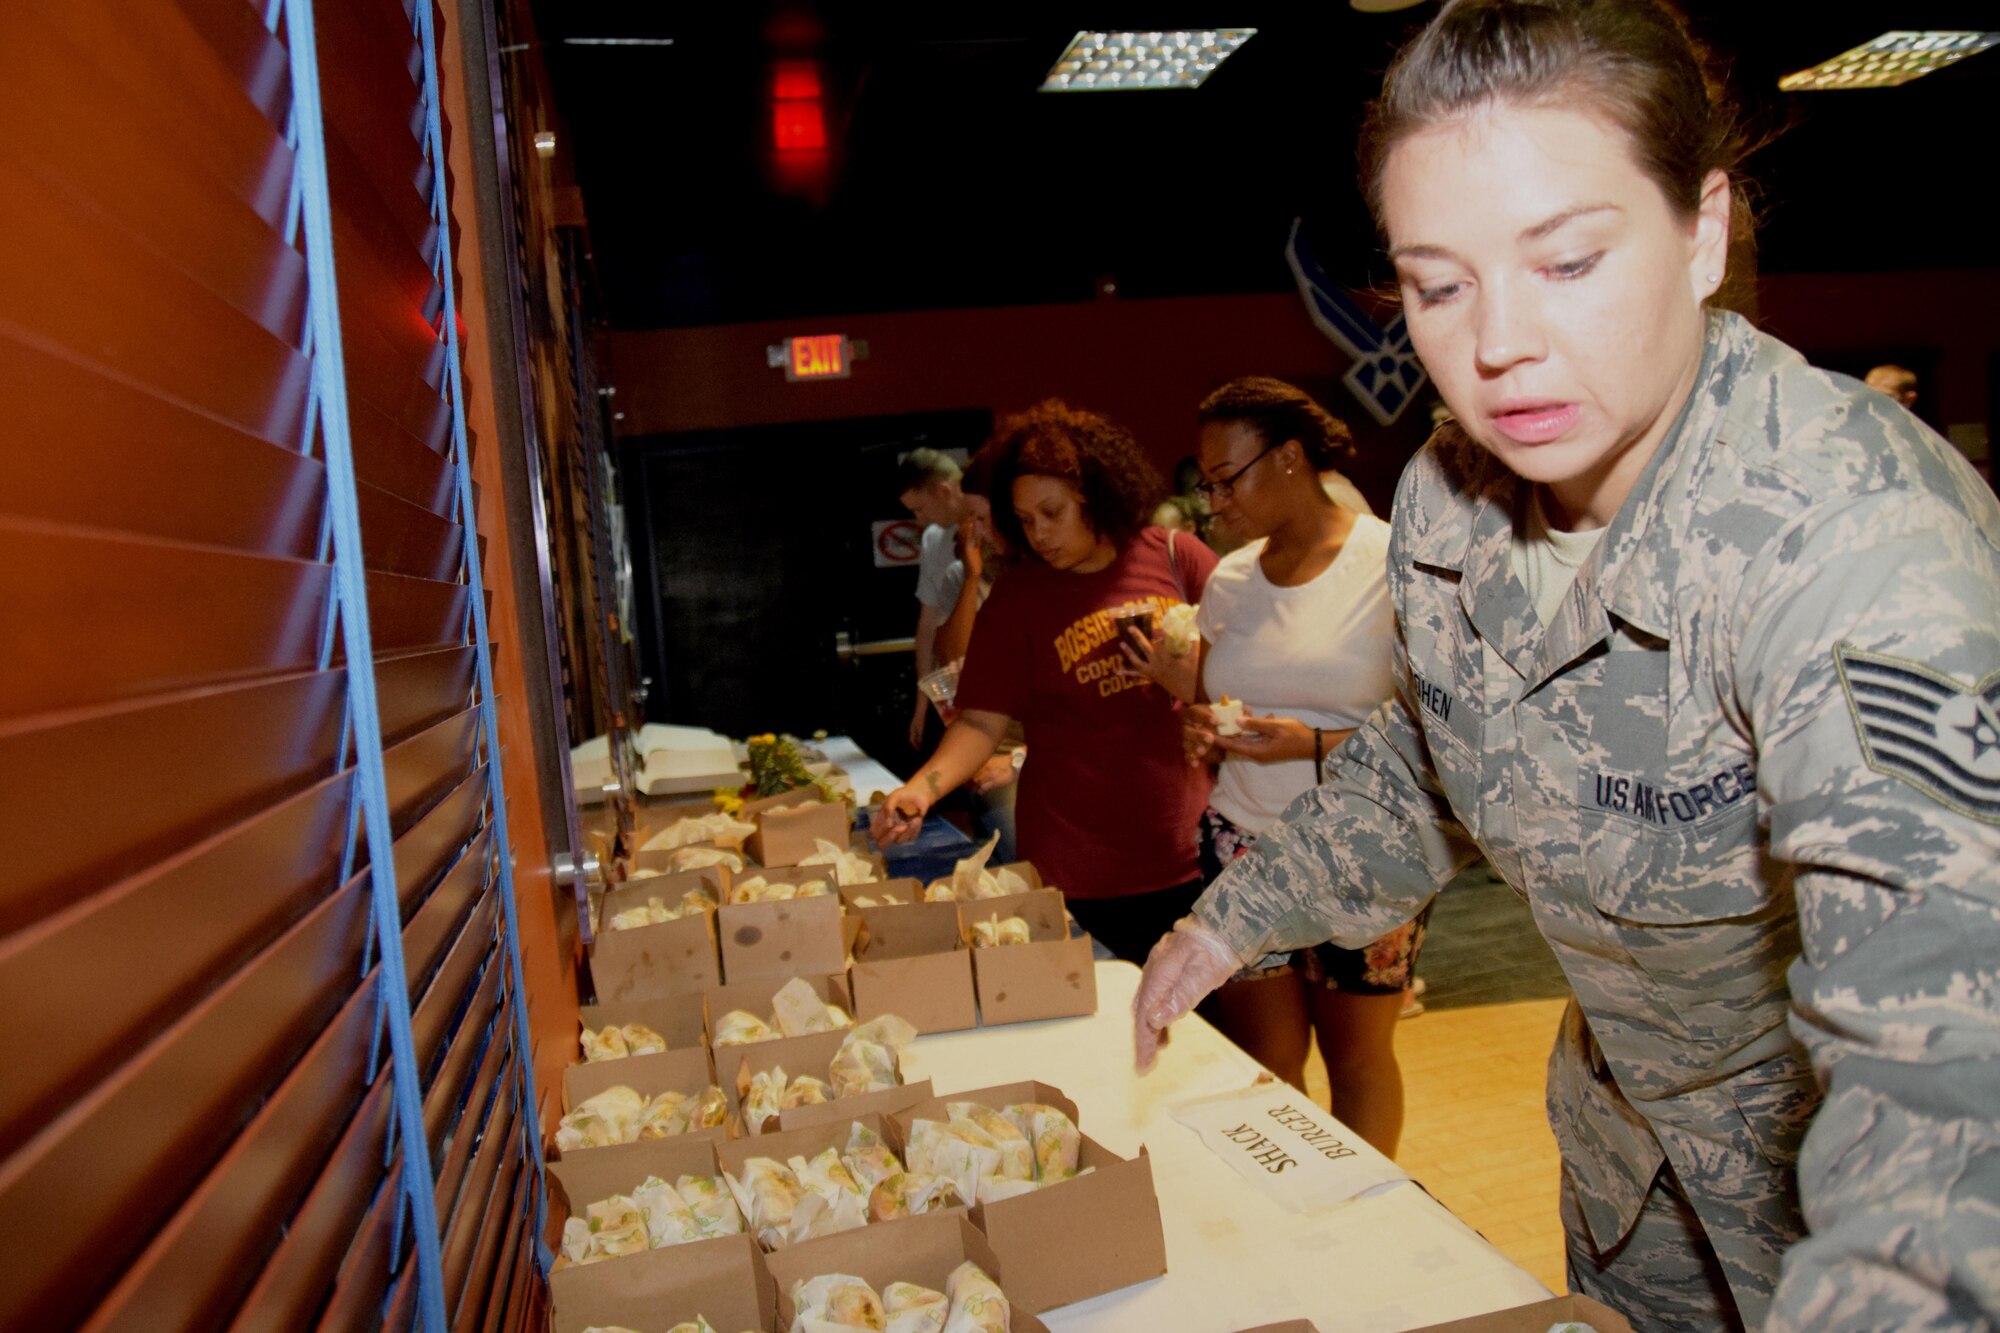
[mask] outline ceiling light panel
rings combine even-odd
[[[1238,50],[1257,30],[1253,28],[1135,32],[1086,31],[1077,33],[1042,83],[1041,92],[1069,92],[1194,88],[1200,86],[1228,56]]]
[[[1891,31],[1813,67],[1780,78],[1780,89],[1790,92],[1896,87],[2000,44],[2000,33],[1969,31]]]

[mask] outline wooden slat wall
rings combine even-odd
[[[355,832],[357,785],[345,724],[349,673],[330,630],[331,571],[323,544],[328,477],[311,424],[305,255],[285,231],[295,169],[286,35],[270,33],[252,0],[18,0],[0,7],[0,246],[17,261],[0,266],[0,617],[9,650],[0,656],[0,974],[0,1149],[0,1329],[368,1328],[412,1323],[418,1287],[407,1241],[397,1247],[406,1148],[435,1181],[448,1304],[459,1326],[520,1327],[541,1307],[532,1264],[533,1173],[522,1152],[514,996],[502,947],[490,761],[480,738],[463,530],[458,521],[437,251],[412,9],[396,0],[317,5],[341,318],[406,974],[385,979],[371,941],[369,847]],[[392,1086],[379,999],[398,984],[411,1002],[426,1143],[390,1147]]]

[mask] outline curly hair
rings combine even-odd
[[[1303,391],[1286,382],[1267,377],[1245,377],[1228,382],[1210,394],[1197,409],[1200,424],[1243,422],[1269,447],[1297,440],[1309,465],[1318,472],[1352,467],[1357,457],[1350,429]]]
[[[1132,435],[1098,414],[1074,408],[1057,399],[1048,399],[1026,411],[1003,418],[982,453],[991,450],[994,523],[1010,545],[1019,550],[1026,549],[1026,538],[1011,501],[1014,480],[1022,476],[1048,476],[1067,483],[1079,494],[1084,519],[1091,530],[1122,548],[1145,527],[1158,500],[1165,495],[1165,483],[1142,455]]]

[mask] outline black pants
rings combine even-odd
[[[1180,885],[1144,893],[1106,898],[1070,898],[1066,904],[1082,928],[1118,957],[1142,966],[1154,943],[1189,911],[1207,883],[1198,877]]]

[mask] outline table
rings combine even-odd
[[[1413,1183],[1400,1181],[1316,1214],[1292,1213],[1247,1182],[1169,1114],[1171,1105],[1243,1088],[1264,1072],[1251,1058],[1199,1017],[1181,1020],[1155,1069],[1143,1078],[1133,1071],[1129,1013],[1140,971],[1128,962],[1098,962],[1099,1011],[1094,1016],[922,1037],[903,1056],[906,1078],[931,1078],[940,1094],[1029,1078],[1056,1085],[1078,1104],[1083,1130],[1113,1151],[1130,1157],[1143,1142],[1151,1154],[1170,1267],[1168,1276],[1044,1314],[1052,1333],[1228,1333],[1283,1319],[1311,1318],[1322,1333],[1391,1333],[1549,1298],[1550,1292]]]

